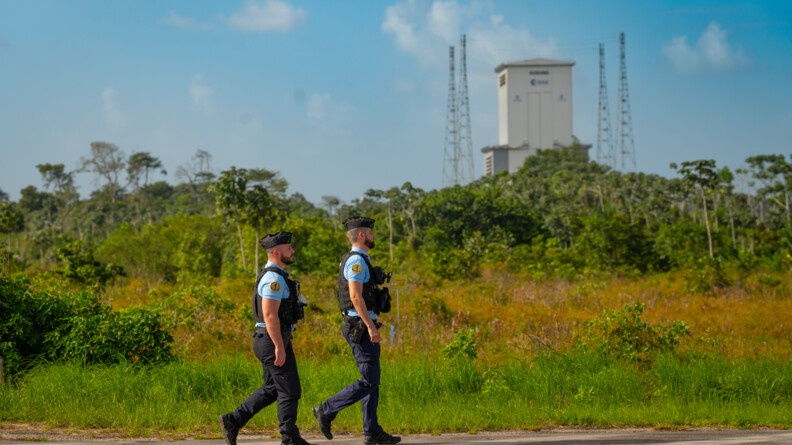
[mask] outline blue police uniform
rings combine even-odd
[[[282,301],[288,299],[290,295],[289,289],[285,279],[281,274],[273,271],[267,271],[262,277],[257,287],[258,295],[263,299]],[[282,269],[274,263],[268,261],[265,266],[265,268],[273,268]],[[266,322],[257,322],[255,326],[258,328],[266,328]]]
[[[331,428],[330,424],[339,411],[360,401],[362,405],[364,444],[368,445],[379,444],[394,444],[400,441],[400,437],[387,434],[379,423],[377,413],[381,375],[380,358],[380,343],[373,343],[366,330],[358,342],[353,341],[350,331],[350,318],[360,324],[358,311],[349,303],[348,281],[360,283],[364,286],[364,301],[366,290],[374,286],[372,273],[367,262],[369,257],[365,250],[353,246],[352,251],[345,256],[346,260],[339,269],[339,290],[339,301],[345,321],[342,327],[342,333],[350,347],[360,372],[360,379],[348,385],[313,409],[313,413],[322,432],[328,439],[332,438]],[[353,217],[343,223],[348,231],[358,227],[373,227],[374,220],[362,217]],[[367,311],[372,320],[376,320],[379,314],[367,306]]]
[[[236,445],[236,438],[239,431],[254,415],[264,408],[277,401],[277,413],[283,445],[310,445],[301,436],[296,424],[299,400],[301,396],[301,386],[294,352],[292,346],[291,337],[293,329],[292,321],[284,322],[284,316],[287,320],[300,319],[280,314],[293,299],[291,295],[296,286],[283,269],[273,262],[267,262],[265,269],[271,268],[278,271],[262,269],[258,276],[252,300],[252,308],[257,330],[253,334],[253,351],[262,365],[264,383],[232,412],[221,415],[220,419],[223,435],[228,445]],[[278,316],[281,323],[280,329],[285,355],[285,363],[281,366],[275,366],[276,355],[275,345],[266,328],[262,311],[262,299],[280,301]],[[270,248],[282,244],[291,244],[291,233],[280,232],[274,235],[268,235],[259,242],[263,247]]]
[[[345,264],[344,269],[344,276],[347,281],[351,281],[358,282],[363,284],[369,282],[371,278],[371,274],[364,259],[364,255],[370,262],[370,257],[364,250],[357,247],[352,247],[351,251],[360,253],[360,255],[350,255]],[[360,317],[356,310],[353,308],[345,311],[344,315],[356,317]],[[368,310],[368,314],[372,320],[376,320],[378,316],[373,310]]]
[[[275,357],[275,346],[266,330],[265,322],[257,322],[254,336],[254,351],[256,356],[262,364],[264,384],[252,393],[232,414],[236,423],[240,428],[262,409],[276,401],[278,405],[279,430],[284,437],[300,437],[299,430],[296,425],[298,402],[301,396],[301,386],[294,352],[292,347],[291,338],[292,325],[281,326],[281,335],[283,340],[286,356],[286,361],[284,365],[279,367],[274,365]],[[286,300],[290,295],[289,287],[283,277],[276,272],[268,271],[261,277],[257,287],[258,294],[261,298],[282,301]],[[271,267],[280,268],[273,263],[268,262],[265,267]]]

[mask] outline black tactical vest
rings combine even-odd
[[[255,282],[252,303],[253,316],[256,323],[265,323],[261,309],[261,297],[258,292],[259,283],[265,273],[269,271],[277,273],[283,277],[287,284],[289,291],[289,297],[281,301],[278,311],[278,315],[282,328],[288,327],[304,317],[303,303],[299,302],[299,282],[295,280],[291,280],[286,272],[280,268],[276,267],[265,267],[259,271]]]
[[[374,310],[376,306],[376,300],[377,288],[374,279],[374,269],[366,255],[356,251],[349,251],[342,259],[339,267],[338,284],[338,298],[340,310],[343,312],[354,308],[351,299],[348,280],[344,277],[344,270],[347,260],[353,255],[358,255],[363,258],[369,271],[369,280],[363,284],[363,297],[367,310]]]

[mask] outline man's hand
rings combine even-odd
[[[278,367],[283,366],[285,363],[286,359],[286,355],[284,349],[276,346],[275,351],[275,358],[274,365]]]
[[[370,340],[373,343],[378,343],[381,341],[381,337],[379,332],[375,325],[372,327],[368,328],[368,332]]]

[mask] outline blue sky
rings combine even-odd
[[[539,57],[573,60],[574,133],[582,142],[597,143],[599,84],[599,43],[605,44],[611,122],[615,124],[619,74],[619,32],[626,34],[626,61],[637,170],[671,177],[670,162],[714,158],[720,166],[741,167],[750,155],[792,153],[792,1],[484,0],[480,1],[174,0],[0,0],[0,188],[16,200],[25,185],[43,186],[35,164],[62,163],[71,171],[89,154],[91,141],[113,142],[128,155],[143,150],[161,159],[169,174],[163,179],[176,184],[176,168],[189,165],[198,149],[212,154],[211,166],[218,172],[231,166],[277,170],[290,183],[289,193],[299,192],[318,205],[326,195],[349,202],[371,188],[386,189],[408,181],[427,190],[441,188],[448,88],[448,48],[466,34],[469,96],[476,175],[483,174],[481,147],[497,144],[497,64]],[[90,173],[76,175],[80,193],[86,197],[98,184]]]

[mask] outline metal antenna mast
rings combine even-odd
[[[604,44],[600,42],[599,46],[600,68],[600,80],[599,97],[597,151],[597,161],[612,168],[616,168],[612,142],[612,135],[606,77],[605,68],[605,55]]]
[[[474,176],[474,165],[467,80],[466,59],[466,39],[463,34],[460,39],[460,73],[458,90],[455,75],[455,50],[453,46],[449,47],[449,80],[448,103],[444,155],[443,174],[443,186],[463,185],[473,180]]]
[[[458,179],[460,184],[466,184],[474,179],[473,152],[468,92],[466,62],[466,38],[464,34],[460,37],[460,71],[458,95],[458,100],[459,104],[458,109],[459,117],[457,133],[458,142],[457,146],[458,152],[457,159],[460,164],[457,169],[460,175]]]
[[[449,49],[449,84],[447,104],[447,114],[444,153],[443,174],[443,186],[453,185],[458,184],[458,161],[457,157],[458,153],[458,114],[456,96],[455,67],[454,47],[452,45]]]
[[[625,52],[625,36],[623,32],[619,35],[620,49],[620,71],[619,88],[618,115],[618,148],[622,171],[629,165],[634,172],[636,169],[636,165],[631,116],[627,79],[626,61]]]

